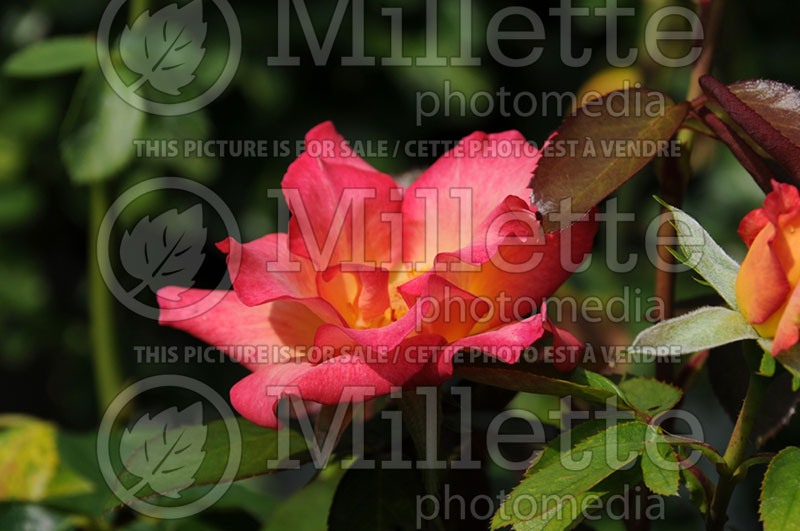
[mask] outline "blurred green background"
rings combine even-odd
[[[59,146],[76,124],[65,120],[70,112],[79,127],[82,114],[69,110],[82,73],[36,79],[0,78],[0,411],[29,414],[52,421],[68,432],[90,434],[97,426],[100,405],[94,389],[91,349],[89,341],[87,283],[89,187],[70,179]],[[348,10],[326,67],[314,66],[296,16],[291,19],[291,52],[301,57],[301,67],[267,67],[267,57],[277,53],[277,6],[267,2],[236,2],[233,6],[242,31],[242,58],[235,78],[223,95],[203,110],[182,118],[148,117],[140,137],[300,140],[313,125],[331,119],[347,140],[456,140],[477,129],[489,132],[516,129],[541,144],[562,120],[560,116],[502,117],[498,111],[484,117],[437,115],[415,125],[416,92],[431,90],[442,96],[444,80],[468,96],[482,90],[534,93],[574,91],[606,66],[604,19],[592,16],[574,20],[573,49],[592,48],[593,60],[584,68],[571,68],[561,64],[558,20],[547,14],[554,1],[527,2],[544,20],[547,34],[542,57],[529,68],[506,68],[487,56],[483,36],[489,18],[500,9],[520,2],[473,2],[474,54],[484,57],[481,67],[342,67],[338,59],[351,54],[351,19]],[[224,200],[238,220],[245,241],[276,230],[276,207],[266,190],[277,187],[292,157],[191,159],[134,158],[107,181],[106,188],[111,199],[138,181],[165,175],[183,176],[207,185]],[[714,73],[723,82],[762,77],[800,85],[799,53],[794,0],[774,0],[767,2],[728,2]],[[695,171],[684,205],[734,257],[741,259],[745,249],[734,232],[742,215],[759,204],[763,196],[747,174],[725,150],[701,139],[693,156]],[[637,252],[640,264],[628,275],[613,274],[602,264],[606,250],[602,229],[595,248],[595,265],[570,280],[565,293],[606,297],[621,293],[625,286],[642,288],[642,298],[652,294],[654,273],[645,255],[646,227],[658,209],[651,196],[659,190],[650,167],[617,192],[620,211],[637,213],[636,223],[622,223],[619,256]],[[106,4],[100,1],[6,0],[0,8],[0,58],[5,58],[32,43],[55,35],[94,35]],[[113,317],[117,324],[115,343],[126,382],[165,372],[179,372],[205,381],[223,396],[246,371],[232,363],[164,365],[136,363],[134,345],[199,345],[197,341],[114,304]],[[425,2],[388,0],[365,7],[367,52],[388,56],[388,19],[380,14],[380,7],[402,7],[405,53],[412,56],[424,54]],[[714,400],[704,373],[685,405],[703,420],[709,442],[720,448],[726,442],[731,424]],[[439,55],[454,56],[459,54],[459,2],[439,1]],[[756,473],[738,490],[731,508],[738,530],[756,527],[756,491],[759,479]],[[647,86],[664,90],[677,100],[685,95],[689,69],[658,69],[643,66]],[[641,45],[642,14],[663,3],[622,1],[619,5],[637,7],[637,16],[620,19],[620,49]],[[224,258],[212,245],[227,235],[210,228],[205,262],[195,285],[211,288],[225,269]],[[400,158],[367,158],[379,169],[394,176],[428,166],[434,158]],[[669,525],[655,524],[654,529],[676,529],[699,525],[687,502],[670,502]],[[306,2],[321,36],[334,9],[332,2]],[[707,292],[686,273],[679,277],[678,300]],[[796,420],[770,446],[799,441]],[[257,528],[260,515],[239,514],[231,521]],[[524,56],[530,46],[523,42],[507,44],[508,55]],[[149,207],[174,207],[168,197],[155,197]],[[223,529],[228,526],[212,515],[197,520]],[[1,514],[33,510],[2,504]],[[602,0],[584,0],[575,5],[601,6]],[[646,324],[638,323],[620,333],[629,335]],[[218,53],[219,43],[209,42],[210,53]],[[132,225],[138,218],[133,215],[121,221]]]

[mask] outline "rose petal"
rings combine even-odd
[[[492,302],[494,306],[491,319],[482,320],[474,333],[491,329],[525,317],[535,310],[537,304],[550,295],[566,280],[590,252],[597,228],[592,211],[580,221],[559,232],[546,234],[543,244],[534,238],[523,245],[513,237],[508,239],[515,244],[497,246],[498,251],[492,256],[490,261],[480,264],[471,264],[459,259],[457,253],[443,253],[438,256],[434,269],[425,275],[437,275],[463,290]],[[411,298],[418,296],[426,281],[422,276],[400,287],[404,297]],[[567,257],[572,264],[566,262]]]
[[[289,226],[290,248],[294,254],[310,257],[318,272],[342,262],[354,261],[379,266],[391,259],[390,247],[391,225],[381,214],[400,212],[402,191],[389,176],[379,172],[357,157],[341,136],[335,130],[329,121],[312,129],[306,137],[307,150],[290,165],[282,184],[292,215]]]
[[[191,304],[206,297],[212,290],[166,287],[159,290],[158,299],[161,310],[170,310],[170,320],[162,323],[184,331],[211,345],[215,346],[252,371],[270,363],[297,356],[298,347],[306,348],[312,345],[315,331],[324,322],[301,303],[289,301],[278,301],[257,306],[243,305],[234,291],[227,291],[221,302],[200,316],[193,316]],[[188,319],[180,320],[181,308],[186,308]]]
[[[793,288],[800,280],[800,207],[794,211],[780,216],[779,221],[778,229],[775,233],[770,243],[771,247],[779,260],[788,282]]]
[[[486,301],[480,300],[473,294],[459,288],[442,277],[435,275],[427,275],[427,283],[422,294],[413,304],[410,311],[418,315],[417,330],[424,334],[433,334],[441,336],[449,342],[465,337],[486,314],[491,307]]]
[[[763,208],[759,208],[752,211],[745,216],[740,223],[738,230],[738,233],[749,249],[758,233],[770,222]]]
[[[419,317],[415,311],[409,311],[401,318],[383,327],[364,329],[351,328],[332,324],[327,324],[320,326],[315,335],[314,342],[315,346],[323,348],[333,349],[334,353],[340,353],[344,348],[358,346],[367,349],[387,351],[396,347],[416,329]]]
[[[553,363],[556,369],[562,372],[569,372],[575,369],[578,365],[582,354],[585,348],[584,343],[579,340],[567,330],[555,325],[550,319],[544,318],[544,329],[552,333],[554,340],[553,346],[554,352],[554,356]],[[544,307],[541,312],[547,312]]]
[[[779,219],[782,215],[789,214],[800,208],[800,191],[794,186],[772,180],[773,190],[765,198],[763,207],[766,215],[775,226],[779,225]]]
[[[465,262],[473,264],[482,264],[487,262],[497,253],[501,246],[507,245],[515,240],[511,238],[517,238],[531,245],[535,243],[543,244],[545,237],[544,232],[533,208],[524,200],[516,196],[509,195],[486,218],[475,231],[474,239],[469,246],[450,254]]]
[[[478,350],[497,358],[506,363],[517,363],[523,351],[541,337],[544,331],[541,314],[536,314],[524,320],[509,324],[493,330],[461,339],[450,344],[447,348],[450,353],[454,354],[459,350],[465,348]]]
[[[395,389],[415,385],[437,385],[450,376],[445,372],[442,376],[436,371],[428,356],[442,345],[441,339],[424,336],[418,336],[407,340],[394,351],[374,361],[353,355],[343,355],[316,365],[305,363],[289,363],[271,366],[255,372],[237,383],[231,390],[231,400],[235,409],[247,419],[259,425],[270,428],[278,428],[280,424],[276,414],[277,403],[283,396],[293,396],[327,405],[334,405],[357,400],[361,401],[390,393]],[[417,349],[422,351],[421,358],[416,355]]]
[[[359,346],[374,349],[388,350],[394,348],[411,334],[437,335],[448,340],[464,337],[489,308],[486,304],[476,300],[473,295],[458,288],[442,278],[434,276],[427,276],[420,296],[409,302],[410,309],[400,318],[385,326],[373,328],[351,328],[332,324],[324,325],[319,328],[315,337],[315,346],[332,348],[339,353],[343,347]]]
[[[787,279],[778,257],[771,244],[775,231],[772,225],[768,225],[765,229],[761,231],[752,243],[738,274],[735,288],[737,301],[741,312],[753,324],[761,324],[766,322],[784,303],[791,291],[791,287]],[[772,337],[775,331],[759,330],[767,337]]]
[[[347,271],[338,265],[317,274],[317,290],[323,298],[331,303],[345,318],[350,327],[370,327],[370,323],[378,317],[386,314],[390,306],[389,289],[388,291],[389,271],[361,265],[350,266]]]
[[[778,325],[775,337],[772,344],[771,352],[773,356],[777,356],[781,352],[795,345],[800,339],[800,283],[795,288],[785,307]]]
[[[413,183],[406,192],[403,202],[403,235],[404,257],[408,261],[432,263],[437,253],[452,252],[469,245],[473,220],[482,220],[486,213],[492,212],[507,196],[512,195],[525,199],[530,197],[527,186],[541,154],[516,130],[495,134],[475,133],[461,140],[456,147],[440,158]],[[507,154],[502,150],[511,148]]]
[[[288,235],[281,233],[274,233],[242,245],[231,237],[217,244],[218,248],[229,256],[240,256],[239,272],[233,277],[233,287],[242,303],[253,306],[279,300],[293,300],[301,302],[314,312],[325,322],[344,323],[344,319],[332,305],[319,296],[316,286],[316,274],[308,259],[290,254],[288,246]]]

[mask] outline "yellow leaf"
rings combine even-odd
[[[17,415],[5,415],[0,418],[0,426],[5,428],[0,433],[0,500],[23,500],[34,501],[41,500],[46,494],[48,485],[55,474],[59,461],[56,443],[56,431],[54,425],[31,418]]]
[[[84,494],[93,490],[93,484],[60,462],[57,441],[57,430],[54,424],[23,415],[7,414],[0,416],[0,501],[39,501],[46,498]]]
[[[576,95],[576,105],[581,106],[586,103],[611,92],[635,87],[637,83],[641,84],[643,81],[643,75],[637,67],[621,68],[610,67],[600,71],[592,76],[581,86]]]

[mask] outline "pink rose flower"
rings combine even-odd
[[[238,252],[241,259],[232,288],[214,308],[200,316],[181,319],[181,311],[207,296],[209,290],[166,287],[158,295],[163,314],[169,312],[167,323],[222,349],[251,372],[231,389],[232,406],[246,418],[262,426],[277,428],[276,407],[281,397],[289,395],[327,405],[385,395],[397,388],[439,384],[451,376],[453,355],[464,349],[480,350],[507,363],[516,363],[522,351],[550,330],[557,344],[576,347],[579,341],[536,312],[538,304],[562,284],[590,250],[597,226],[588,216],[560,232],[543,234],[535,208],[530,206],[529,182],[541,154],[516,131],[495,134],[473,133],[437,161],[407,189],[361,160],[328,121],[306,134],[307,151],[291,164],[282,183],[291,214],[288,233],[270,234],[244,245],[229,238],[217,245],[223,253]],[[553,360],[560,370],[571,370],[578,361],[574,347],[571,354]],[[343,392],[358,387],[357,397]]]

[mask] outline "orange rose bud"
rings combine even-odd
[[[741,220],[738,232],[749,248],[738,275],[736,283],[736,297],[740,310],[762,337],[774,338],[771,353],[775,356],[796,344],[800,338],[800,289],[797,284],[800,279],[800,194],[796,187],[772,181],[774,191],[766,196],[763,207],[751,212]]]

